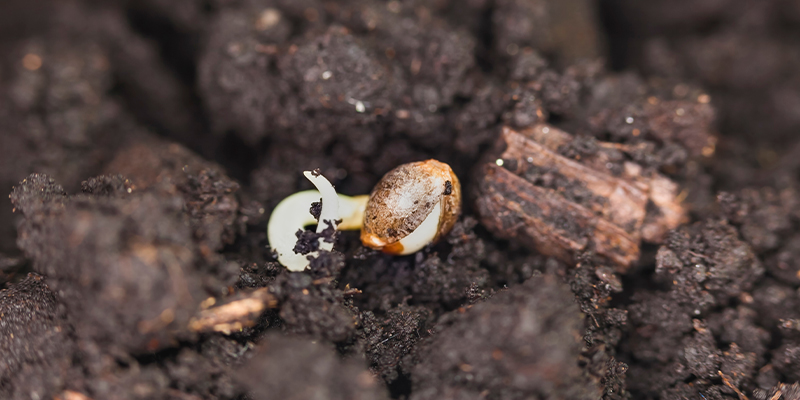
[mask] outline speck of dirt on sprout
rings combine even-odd
[[[23,56],[22,64],[24,68],[31,71],[35,71],[39,69],[43,65],[42,59],[39,55],[30,53]]]
[[[256,22],[256,30],[263,31],[271,28],[279,23],[281,19],[281,12],[274,8],[267,8],[261,12],[260,16]]]
[[[510,55],[513,56],[517,54],[519,50],[519,46],[515,44],[511,43],[513,44],[509,44],[506,48],[506,52]]]
[[[402,9],[402,7],[399,1],[394,0],[387,3],[387,9],[392,12],[395,13],[399,13]]]

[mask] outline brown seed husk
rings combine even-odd
[[[461,190],[459,181],[448,164],[431,159],[426,161],[404,164],[390,171],[378,182],[370,195],[365,214],[365,219],[361,234],[362,243],[366,246],[394,254],[402,252],[403,248],[397,243],[416,229],[428,216],[438,203],[442,208],[438,232],[433,242],[448,233],[453,226],[460,212],[461,200]]]

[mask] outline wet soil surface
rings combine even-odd
[[[7,194],[0,203],[0,399],[601,399],[800,399],[800,109],[800,2],[789,0],[655,0],[435,0],[249,0],[35,1],[9,0],[0,5],[0,186]],[[450,164],[462,184],[463,211],[450,234],[412,256],[392,256],[362,247],[357,232],[302,234],[300,248],[322,236],[337,242],[333,252],[321,252],[304,272],[289,272],[275,260],[266,240],[269,213],[286,195],[312,187],[300,172],[317,168],[345,195],[368,194],[384,174],[402,163],[433,158]],[[587,175],[644,188],[656,179],[669,184],[682,220],[657,234],[639,231],[641,224],[663,228],[664,209],[655,194],[641,201],[641,219],[622,224],[605,220],[621,213],[610,196],[598,195]],[[561,168],[519,166],[526,160],[501,160],[503,129],[568,132],[537,139],[561,165],[593,173],[568,174]],[[548,210],[525,201],[533,191],[548,194]],[[498,175],[519,172],[525,187],[499,182]],[[626,250],[613,245],[617,229],[636,246]],[[620,254],[624,265],[607,256],[601,244]],[[532,242],[520,233],[539,222]]]

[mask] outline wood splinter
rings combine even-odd
[[[277,300],[265,287],[248,293],[239,295],[238,297],[223,304],[214,306],[216,299],[210,298],[200,305],[208,308],[199,312],[196,317],[191,319],[189,323],[189,330],[200,333],[217,332],[228,335],[254,325],[256,321],[263,311],[277,306]]]

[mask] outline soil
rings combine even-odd
[[[800,399],[800,107],[800,2],[789,0],[652,0],[435,0],[113,0],[5,0],[0,7],[0,187],[9,194],[0,203],[0,399],[233,399],[302,398],[327,399]],[[609,157],[602,173],[617,175],[630,163],[677,183],[690,220],[654,243],[642,243],[639,258],[619,269],[595,252],[591,235],[567,216],[550,222],[586,247],[556,259],[497,228],[521,219],[506,215],[487,216],[480,200],[494,183],[482,171],[498,157],[496,145],[504,126],[521,130],[546,123],[575,137],[553,152],[572,161]],[[320,252],[305,272],[287,272],[268,249],[266,226],[272,208],[288,194],[312,187],[300,172],[317,168],[344,194],[368,194],[384,174],[401,164],[433,158],[450,164],[462,184],[463,211],[450,234],[413,256],[392,256],[362,247],[358,232],[301,233],[297,249],[313,250],[320,237],[337,242],[334,252]],[[544,190],[561,191],[567,209],[604,201],[555,171],[532,169],[528,180]]]

